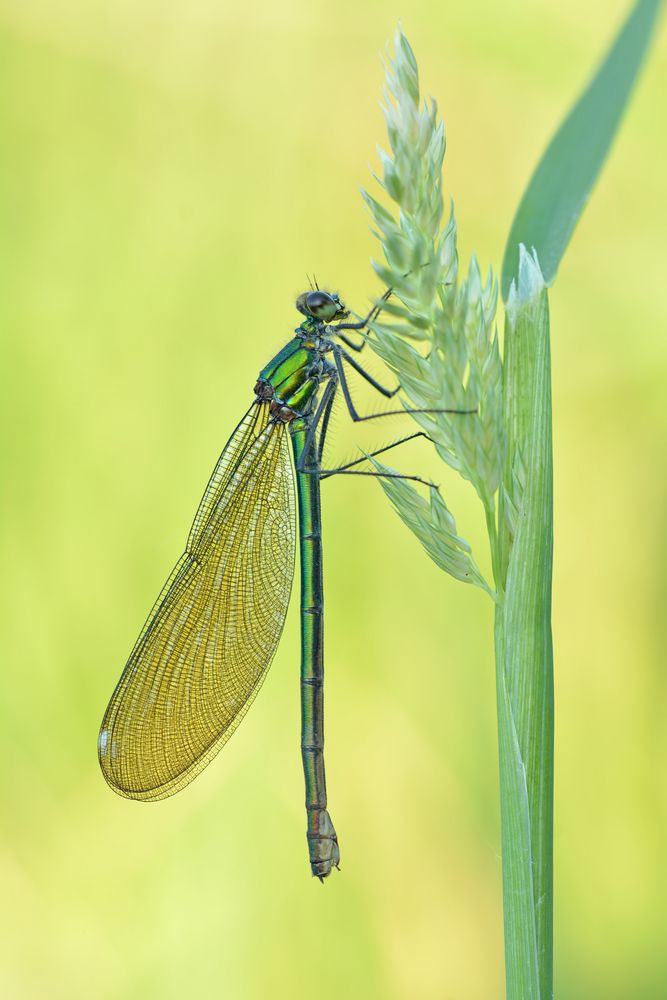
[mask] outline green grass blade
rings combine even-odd
[[[525,760],[517,733],[513,706],[509,694],[505,665],[505,634],[502,608],[496,608],[496,627],[497,703],[500,771],[501,838],[503,865],[503,896],[505,939],[506,1000],[534,1000],[541,997],[533,871],[533,851],[531,831],[531,811],[527,785]]]
[[[552,912],[553,742],[554,734],[551,599],[553,527],[552,452],[549,325],[547,293],[537,261],[521,248],[518,282],[512,286],[507,307],[504,378],[504,416],[507,445],[504,474],[505,493],[500,502],[500,565],[505,581],[504,603],[498,606],[496,616],[496,642],[506,974],[508,1000],[546,1000],[552,996]],[[513,509],[511,518],[505,516],[509,505]]]
[[[554,136],[537,167],[522,199],[513,222],[504,254],[501,285],[503,299],[507,300],[511,282],[517,278],[519,244],[536,249],[546,283],[550,286],[555,278],[560,261],[611,145],[648,46],[656,21],[661,0],[638,0],[596,74]]]

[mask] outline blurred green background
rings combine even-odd
[[[311,271],[360,311],[380,289],[367,263],[375,249],[358,193],[383,138],[380,53],[399,16],[418,56],[424,90],[437,96],[447,124],[446,184],[457,204],[461,258],[498,266],[513,212],[535,162],[625,14],[624,2],[385,3],[259,2],[85,0],[1,0],[0,75],[2,89],[1,246],[3,489],[1,762],[2,794],[0,993],[3,998],[340,998],[488,1000],[504,995],[491,605],[481,592],[454,583],[431,565],[372,482],[342,478],[324,484],[327,626],[327,759],[331,809],[342,844],[342,869],[323,887],[308,875],[299,751],[297,602],[267,682],[246,721],[215,763],[184,793],[153,806],[119,799],[105,786],[95,758],[98,723],[139,627],[178,554],[216,455],[249,401],[257,371],[297,325],[293,302]],[[555,437],[556,539],[554,609],[557,711],[555,865],[556,991],[561,998],[665,998],[666,673],[665,669],[667,349],[664,285],[667,44],[662,31],[598,188],[565,258],[552,298]],[[418,446],[393,460],[403,468],[435,475],[482,565],[488,566],[479,509],[469,491]],[[331,447],[345,458],[361,438],[339,417]],[[379,445],[399,435],[401,428],[375,431]],[[377,405],[357,386],[359,405]]]

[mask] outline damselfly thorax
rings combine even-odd
[[[302,294],[297,301],[297,305],[307,318],[296,328],[294,337],[261,371],[254,389],[257,402],[270,401],[270,411],[273,419],[289,423],[297,417],[304,417],[313,412],[321,384],[336,375],[336,366],[327,357],[334,349],[335,326],[331,326],[322,318],[318,318],[313,309],[330,319],[342,319],[348,316],[348,311],[338,297],[321,291]]]

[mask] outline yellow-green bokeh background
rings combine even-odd
[[[143,998],[493,1000],[504,995],[491,607],[483,594],[440,575],[368,481],[341,479],[325,485],[328,775],[331,806],[342,844],[343,869],[323,887],[310,879],[306,861],[298,735],[298,642],[296,604],[265,688],[226,751],[184,794],[151,806],[113,796],[99,774],[95,752],[98,721],[144,615],[182,547],[194,508],[219,449],[249,400],[256,372],[296,324],[292,301],[312,270],[360,309],[378,292],[367,261],[375,249],[358,193],[382,135],[379,52],[400,16],[418,55],[425,89],[438,96],[448,128],[447,188],[456,199],[461,257],[497,266],[516,203],[540,152],[624,14],[621,0],[441,3],[194,0],[3,0],[0,5],[2,406],[4,413],[2,604],[0,937],[2,998]],[[667,48],[663,31],[552,294],[556,529],[554,608],[556,683],[555,957],[557,995],[563,998],[661,998],[667,996],[665,826],[666,350],[664,281]],[[418,448],[395,460],[407,469],[431,468],[486,567],[480,512],[467,490]],[[348,447],[342,418],[334,445]]]

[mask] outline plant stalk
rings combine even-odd
[[[549,1000],[553,995],[553,956],[552,927],[553,897],[553,757],[554,723],[551,603],[553,533],[553,502],[549,316],[547,295],[536,258],[530,258],[523,248],[519,279],[508,304],[505,334],[504,387],[505,464],[499,506],[499,559],[502,579],[497,588],[506,595],[496,608],[495,635],[500,772],[501,823],[507,1000]]]

